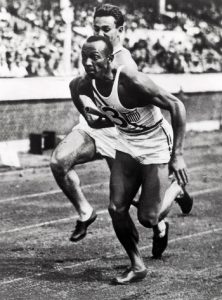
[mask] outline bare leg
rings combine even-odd
[[[129,256],[131,263],[131,267],[121,276],[116,278],[116,283],[123,284],[144,278],[146,275],[146,269],[138,248],[138,242],[139,238],[137,230],[129,214],[129,208],[133,198],[141,182],[141,178],[138,165],[129,155],[119,152],[117,152],[115,161],[114,162],[111,173],[110,194],[110,203],[109,210],[112,220],[114,229],[119,240]]]
[[[52,155],[51,162],[51,169],[57,183],[64,193],[75,207],[79,215],[81,220],[86,220],[91,214],[93,209],[86,199],[81,189],[80,185],[80,181],[78,176],[74,169],[75,165],[83,163],[90,161],[95,157],[96,151],[95,147],[94,140],[83,131],[78,130],[74,130],[66,136],[60,143],[54,151]]]
[[[134,199],[134,198],[139,191],[140,190],[140,186],[139,181],[137,187],[135,186],[133,198],[131,204],[132,205],[136,207],[137,209],[139,204],[139,203],[138,199]],[[105,157],[106,160],[109,168],[111,172],[111,170],[114,162],[114,159],[109,157]]]
[[[110,171],[111,171],[114,161],[114,159],[109,157],[105,157],[106,161]]]
[[[143,172],[142,191],[139,203],[138,218],[141,224],[149,228],[153,228],[154,233],[153,242],[153,246],[152,253],[155,258],[159,258],[167,247],[168,237],[168,223],[165,223],[163,219],[166,217],[175,198],[180,192],[180,187],[176,186],[177,183],[170,185],[168,178],[168,168],[167,164],[157,164],[155,165],[149,165],[143,166]]]
[[[146,165],[142,166],[143,173],[142,186],[142,191],[139,202],[138,218],[141,224],[146,227],[150,228],[157,225],[160,220],[164,218],[167,214],[175,198],[180,191],[180,190],[170,186],[170,183],[168,177],[168,168],[167,164],[155,164],[153,165]]]
[[[176,182],[178,181],[173,181],[167,189],[164,195],[164,196],[161,208],[160,209],[160,220],[166,217],[166,216],[170,210],[171,207],[173,203],[177,196],[181,194],[182,189],[180,185]]]

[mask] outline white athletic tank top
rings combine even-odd
[[[118,53],[118,52],[125,51],[129,51],[127,49],[122,46],[117,47],[115,50],[114,48],[113,55],[114,55]]]
[[[163,117],[160,109],[153,105],[148,105],[144,107],[140,107],[133,109],[128,109],[124,107],[120,102],[118,94],[118,83],[121,70],[125,66],[120,66],[117,70],[113,85],[112,90],[109,96],[105,97],[100,94],[96,87],[95,79],[92,80],[93,92],[97,107],[112,121],[121,132],[126,133],[131,135],[138,134],[142,134],[151,130],[153,130],[161,124]]]

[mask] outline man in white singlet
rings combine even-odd
[[[91,36],[84,44],[82,50],[82,60],[87,76],[79,80],[75,87],[75,93],[74,97],[79,106],[80,111],[88,121],[90,126],[109,126],[109,122],[114,123],[118,133],[116,144],[116,156],[111,171],[109,212],[112,219],[114,229],[120,242],[125,249],[131,261],[131,266],[120,276],[115,278],[115,283],[124,284],[142,279],[146,276],[147,271],[138,248],[138,233],[129,213],[129,208],[132,202],[138,183],[143,183],[138,207],[138,220],[143,226],[153,229],[153,257],[159,257],[167,246],[169,224],[164,219],[168,213],[175,198],[188,182],[186,167],[183,156],[183,152],[186,118],[186,113],[183,103],[177,98],[164,90],[151,81],[148,75],[134,70],[126,65],[118,66],[112,65],[113,55],[113,46],[107,38],[99,36]],[[85,108],[81,101],[81,95],[91,97],[100,113],[91,108]],[[172,123],[172,128],[161,114],[160,107],[170,112]],[[176,181],[170,182],[168,176],[169,171],[174,173]],[[90,114],[98,114],[97,120],[90,118]]]
[[[74,169],[76,165],[85,163],[95,159],[98,153],[106,158],[109,167],[111,167],[115,154],[115,145],[117,132],[115,127],[105,128],[91,128],[81,114],[80,121],[58,146],[53,153],[51,160],[51,170],[59,186],[75,208],[79,216],[74,230],[70,238],[71,242],[77,242],[86,236],[88,226],[96,220],[96,213],[90,204],[86,199],[80,187],[80,181],[78,176]],[[113,52],[114,58],[113,63],[117,66],[126,64],[133,69],[137,70],[136,64],[132,58],[130,52],[122,46],[121,37],[123,30],[124,18],[119,8],[113,5],[105,4],[96,9],[94,17],[94,31],[96,35],[101,35],[109,38],[114,48]],[[192,206],[191,199],[185,192],[186,199],[183,197],[177,198],[184,213],[188,213]],[[75,91],[78,80],[74,80],[77,82],[71,82],[70,87],[72,98],[77,108],[79,103],[75,103]],[[88,97],[81,98],[85,106],[93,106],[92,100]],[[139,186],[135,189],[135,194]]]
[[[114,147],[116,131],[116,127],[104,128],[91,128],[82,116],[80,116],[80,121],[58,146],[53,153],[51,160],[51,170],[59,186],[75,208],[80,218],[77,220],[76,227],[70,238],[71,241],[76,242],[80,240],[86,236],[88,226],[95,221],[97,216],[92,207],[86,199],[80,187],[80,181],[78,176],[74,169],[76,165],[85,163],[94,160],[99,154],[106,158],[107,162],[110,168],[115,155],[115,147]],[[102,5],[96,9],[94,16],[94,31],[96,35],[103,35],[110,39],[114,48],[114,62],[118,65],[126,63],[136,70],[137,67],[128,50],[122,47],[121,36],[123,31],[124,19],[122,13],[118,7],[111,5]],[[94,105],[88,96],[81,100],[87,105]],[[73,92],[75,83],[70,83],[70,89],[72,97],[74,100]]]

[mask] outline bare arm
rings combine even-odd
[[[100,114],[96,114],[96,118],[95,115],[95,111],[94,114],[91,110],[87,110],[86,108],[94,105],[93,101],[91,99],[92,95],[91,94],[91,89],[88,82],[86,81],[85,81],[84,77],[78,77],[76,78],[70,82],[69,86],[73,102],[80,114],[82,114],[89,126],[96,129],[108,127],[113,127],[114,125],[107,119],[105,115]]]
[[[84,106],[82,102],[80,101],[79,96],[79,86],[81,82],[84,79],[80,76],[74,79],[69,83],[69,87],[72,99],[73,102],[80,114],[82,114],[85,118],[84,113]]]
[[[188,184],[188,179],[185,162],[183,157],[184,143],[186,128],[186,111],[183,103],[177,98],[171,94],[161,89],[160,88],[160,92],[158,96],[154,98],[154,102],[158,103],[160,107],[169,111],[170,112],[173,131],[174,135],[174,139],[172,152],[171,159],[169,163],[169,169],[170,173],[174,173],[176,177],[179,184],[184,185]],[[163,102],[163,107],[162,105]]]
[[[124,73],[130,86],[131,91],[141,97],[135,97],[135,99],[140,99],[134,106],[145,106],[151,104],[157,106],[170,112],[174,136],[173,146],[171,159],[169,163],[169,170],[174,173],[180,185],[186,185],[188,181],[186,167],[183,156],[184,142],[186,127],[186,113],[184,105],[179,99],[163,89],[158,86],[150,79],[148,75],[140,72],[132,72],[126,69]]]

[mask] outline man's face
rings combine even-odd
[[[106,44],[102,41],[98,41],[94,42],[86,43],[83,45],[82,52],[82,63],[84,67],[87,74],[92,78],[102,78],[104,73],[106,72],[108,64],[108,57],[107,53]]]
[[[120,35],[123,29],[123,27],[121,26],[117,28],[116,25],[116,21],[114,17],[112,16],[104,16],[102,17],[96,17],[94,20],[94,25],[93,27],[94,31],[94,35],[99,35],[106,36],[110,41],[114,47],[120,42]]]

